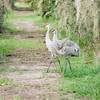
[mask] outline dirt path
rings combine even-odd
[[[46,71],[47,67],[50,61],[50,56],[46,48],[38,49],[25,49],[19,48],[13,52],[14,53],[9,56],[8,57],[9,61],[8,63],[3,65],[4,66],[7,68],[10,68],[8,67],[15,69],[15,71],[7,72],[2,75],[5,76],[9,78],[9,79],[13,79],[14,83],[11,84],[13,85],[7,86],[0,86],[0,100],[72,100],[73,95],[69,93],[68,92],[66,96],[61,96],[58,90],[58,79],[60,76],[59,74],[53,71],[54,72],[46,73]],[[41,36],[38,32],[36,33],[32,32],[32,30],[37,28],[37,26],[31,22],[29,21],[18,21],[14,23],[17,28],[26,31],[31,31],[31,33],[25,34],[19,34],[15,35],[16,40],[17,39],[22,39],[20,40],[27,39],[34,39],[34,38],[38,40],[41,38],[44,40],[44,35],[42,34]]]

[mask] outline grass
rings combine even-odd
[[[14,12],[9,12],[6,19],[6,23],[12,24],[13,22],[18,20],[21,21],[19,20],[27,21],[36,22],[36,24],[43,25],[45,20],[43,20],[41,16],[38,16],[38,14],[34,14],[33,12],[26,13],[22,12],[20,15],[19,12],[13,11]],[[18,14],[17,15],[17,13],[18,13]]]
[[[72,73],[69,68],[68,66],[67,69],[67,70],[60,79],[59,89],[61,92],[62,93],[67,93],[65,92],[70,91],[76,94],[77,97],[87,97],[88,99],[89,100],[99,100],[100,98],[100,66],[93,64],[89,63],[91,64],[84,64],[82,61],[83,58],[81,57],[77,58],[73,58],[71,59]],[[64,61],[65,60],[61,61],[63,68],[65,67],[64,62]]]
[[[4,67],[0,66],[0,73],[9,72],[13,72],[17,70],[18,70],[18,69],[10,67],[4,66],[2,66]]]
[[[33,21],[34,19],[34,14],[31,12],[27,14],[23,12],[20,14],[18,13],[20,12],[12,11],[14,12],[10,12],[9,11],[8,16],[6,19],[7,22],[10,22],[18,20],[24,20],[22,21],[27,20],[25,21],[29,20],[27,21]]]
[[[12,80],[5,77],[0,76],[0,86],[9,85],[12,83]]]
[[[43,40],[19,40],[12,38],[8,39],[0,39],[0,53],[1,55],[5,55],[10,53],[14,50],[18,48],[35,48],[33,49],[39,48],[43,48],[44,46],[43,42],[41,41]]]
[[[22,3],[19,2],[15,2],[15,6],[20,8],[24,8],[29,7],[30,9],[30,5],[27,3],[22,2]]]
[[[17,95],[13,97],[13,100],[22,100],[20,96],[18,95]]]
[[[22,30],[17,30],[14,24],[16,22],[21,20],[25,21],[29,21],[33,22],[34,17],[33,19],[33,13],[30,13],[26,15],[24,14],[17,14],[17,12],[8,12],[7,16],[5,20],[4,26],[5,26],[7,30],[5,31],[9,32],[13,32],[11,33],[20,31]]]
[[[10,36],[9,38],[2,35],[1,37],[0,35],[0,56],[5,55],[10,53],[14,50],[18,48],[36,48],[34,49],[39,48],[43,48],[44,46],[43,42],[42,40],[38,40],[34,39],[33,40],[25,39],[25,40],[23,39],[19,40],[14,38],[14,37],[10,35]],[[26,13],[22,12],[21,14],[18,13],[17,15],[17,12],[8,12],[8,14],[5,21],[5,25],[7,28],[7,32],[14,33],[21,31],[20,34],[24,32],[24,30],[17,30],[15,26],[14,27],[14,22],[18,21],[16,20],[21,21],[19,20],[24,21],[29,21],[34,23],[34,22],[38,24],[36,25],[40,25],[39,29],[34,31],[38,32],[36,31],[41,32],[45,30],[44,27],[43,22],[44,24],[44,22],[41,17],[36,15],[36,13],[34,16],[33,12]],[[25,33],[28,34],[28,33],[29,32]],[[40,27],[43,26],[42,28]],[[4,32],[3,34],[5,34]]]
[[[23,11],[22,14],[16,14],[19,12],[16,12],[12,11],[14,12],[9,12],[5,21],[5,25],[9,30],[10,32],[14,32],[19,31],[21,30],[16,30],[16,28],[13,23],[15,23],[18,19],[18,21],[22,20],[20,21],[28,21],[33,22],[34,25],[34,23],[40,28],[38,30],[42,32],[45,32],[46,30],[46,26],[45,28],[46,24],[51,24],[53,28],[54,26],[57,27],[57,22],[58,24],[57,20],[53,20],[55,19],[51,17],[48,19],[43,19],[37,12],[33,13],[34,12],[30,12],[27,14],[26,15]]]

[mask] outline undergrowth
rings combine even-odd
[[[76,57],[72,58],[70,58],[72,70],[72,72],[67,64],[67,67],[64,62],[65,62],[63,58],[63,60],[61,60],[62,70],[66,69],[65,68],[65,67],[67,68],[66,72],[64,72],[62,71],[63,75],[60,79],[59,89],[61,92],[62,93],[67,93],[65,92],[70,91],[76,94],[77,97],[85,97],[89,99],[87,100],[99,100],[100,98],[100,66],[98,65],[93,64],[95,63],[84,64],[83,60],[82,55],[81,56],[77,58],[78,57],[74,58]],[[62,59],[61,57],[60,59]]]
[[[84,97],[88,99],[85,100],[100,100],[100,77],[99,79],[100,75],[100,65],[95,64],[94,62],[93,51],[93,47],[92,42],[93,42],[92,38],[92,34],[90,33],[88,33],[80,37],[76,34],[73,34],[75,35],[68,33],[65,29],[60,29],[59,31],[60,33],[59,37],[63,38],[69,36],[70,36],[69,38],[76,42],[80,45],[81,51],[80,51],[81,53],[79,57],[73,57],[69,58],[71,62],[72,73],[71,71],[68,64],[66,66],[65,59],[66,61],[65,57],[61,57],[59,58],[62,66],[62,76],[59,81],[60,81],[59,86],[59,90],[62,91],[60,92],[65,94],[70,91],[71,93],[76,94],[76,98],[80,97]],[[87,64],[84,63],[87,62]],[[65,71],[66,68],[66,73]]]

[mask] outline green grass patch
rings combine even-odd
[[[26,7],[30,8],[31,7],[28,3],[20,2],[15,2],[15,6],[21,8],[26,8]]]
[[[0,86],[9,85],[12,83],[12,80],[8,78],[0,76]]]
[[[13,97],[13,100],[22,100],[22,98],[18,95],[17,95]]]
[[[88,100],[99,100],[100,98],[100,66],[96,65],[92,63],[88,64],[84,64],[82,60],[82,57],[78,57],[80,58],[71,58],[71,62],[72,72],[70,71],[69,66],[66,66],[65,67],[64,60],[61,61],[62,67],[63,65],[63,69],[66,67],[67,67],[67,70],[60,79],[60,81],[59,88],[62,93],[67,93],[65,92],[70,91],[76,94],[77,97],[86,97],[90,99]]]
[[[6,19],[6,22],[10,22],[20,20],[24,20],[33,21],[34,17],[34,16],[33,12],[27,13],[21,12],[23,13],[14,11],[13,12],[9,12]]]
[[[4,67],[0,66],[0,73],[11,72],[13,72],[17,70],[18,71],[20,71],[16,68],[14,67],[2,66]]]
[[[43,48],[44,46],[43,42],[41,41],[43,40],[27,40],[21,39],[23,40],[19,40],[12,38],[10,39],[0,39],[0,54],[3,55],[9,54],[9,53],[18,48],[35,48],[33,49],[39,48]]]

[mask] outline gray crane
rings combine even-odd
[[[56,45],[53,40],[50,39],[50,34],[51,28],[50,30],[50,25],[45,26],[47,27],[47,31],[45,39],[46,45],[48,49],[48,50],[51,54],[52,56],[56,56],[57,55],[56,52],[57,54],[55,46]]]
[[[80,49],[79,45],[72,41],[66,38],[62,39],[63,40],[58,39],[57,35],[57,31],[56,29],[53,33],[53,43],[54,43],[56,47],[54,48],[56,48],[56,52],[60,55],[71,56],[79,56],[80,50]]]
[[[69,58],[67,57],[72,56],[79,56],[80,50],[80,48],[78,44],[72,41],[67,38],[61,39],[63,40],[58,39],[57,34],[58,33],[56,29],[53,33],[53,40],[56,47],[55,46],[57,54],[60,55],[64,56],[66,58],[66,62],[67,60],[69,65],[71,72],[72,70]],[[58,63],[59,61],[60,69],[61,67],[61,66],[60,62],[59,57],[57,57]],[[66,63],[67,65],[67,62]],[[61,71],[62,71],[63,70],[61,70]]]
[[[57,33],[58,33],[56,29],[53,33],[52,31],[53,35],[53,39],[51,40],[49,36],[50,30],[50,25],[47,26],[48,28],[46,35],[46,45],[48,49],[51,53],[52,56],[56,56],[57,59],[59,63],[61,70],[62,72],[61,63],[60,65],[59,55],[64,56],[66,57],[66,61],[68,61],[70,68],[71,71],[72,69],[70,63],[70,59],[69,61],[68,56],[79,56],[80,50],[79,45],[72,41],[66,38],[61,40],[59,38],[58,40]],[[50,65],[47,70],[48,73],[49,69]],[[67,65],[67,62],[66,63]]]

